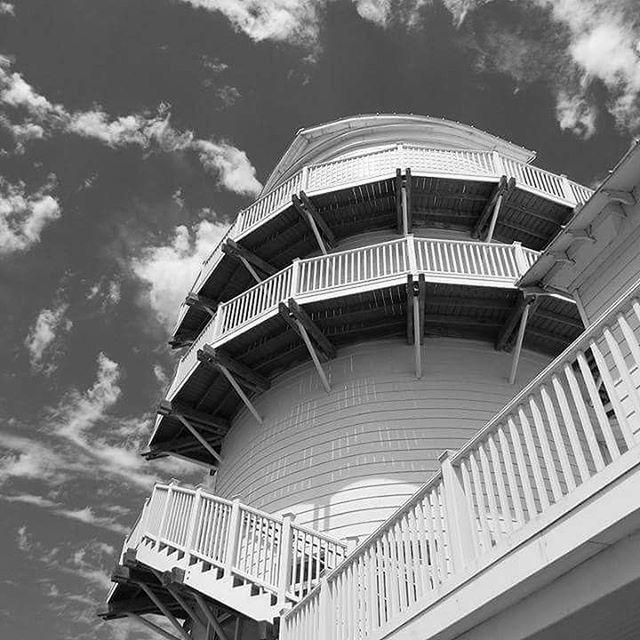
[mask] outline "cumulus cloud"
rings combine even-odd
[[[132,262],[133,273],[147,286],[145,300],[155,312],[160,322],[168,328],[173,326],[177,310],[195,279],[203,261],[223,237],[228,227],[220,223],[203,220],[196,225],[193,235],[184,224],[176,227],[172,236],[167,243],[153,246],[143,250],[142,255]]]
[[[57,199],[49,194],[54,186],[55,177],[51,175],[49,181],[41,188],[31,193],[27,193],[26,185],[21,182],[12,184],[0,176],[0,256],[27,250],[39,241],[43,230],[52,222],[60,218],[61,214],[61,208]]]
[[[17,111],[21,120],[11,119],[5,115],[0,120],[0,124],[11,132],[16,142],[16,151],[23,151],[26,143],[35,139],[45,138],[54,133],[66,133],[97,141],[115,149],[134,145],[148,152],[172,153],[176,152],[191,153],[197,156],[205,169],[212,173],[223,187],[238,194],[256,196],[262,187],[255,175],[255,171],[246,154],[227,141],[214,141],[196,138],[192,131],[181,131],[172,126],[169,106],[162,103],[154,113],[135,113],[113,118],[98,106],[90,110],[70,112],[63,105],[53,103],[27,82],[20,73],[11,70],[12,64],[8,58],[0,55],[0,102]]]
[[[13,4],[8,2],[0,2],[0,15],[15,15],[15,8]]]
[[[61,302],[52,308],[42,310],[38,315],[25,340],[25,345],[29,353],[31,368],[35,371],[43,371],[47,374],[52,373],[57,367],[56,362],[51,362],[45,367],[45,356],[53,350],[61,333],[68,332],[74,323],[66,317],[69,304]]]

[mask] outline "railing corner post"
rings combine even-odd
[[[237,496],[232,501],[231,513],[230,514],[228,532],[228,543],[225,556],[224,579],[231,580],[234,563],[235,565],[241,525],[240,500]]]
[[[308,191],[309,173],[309,166],[304,166],[301,171],[300,187],[300,191]]]
[[[524,254],[523,248],[520,241],[515,241],[511,244],[514,248],[514,256],[515,260],[518,270],[518,276],[521,277],[528,270],[528,266]]]
[[[301,261],[299,257],[292,260],[291,288],[290,297],[295,298],[299,293],[299,286],[301,265]]]
[[[505,168],[500,154],[498,151],[494,150],[492,153],[494,168],[495,173],[499,177],[506,174]]]
[[[419,274],[418,269],[416,248],[415,245],[415,238],[413,234],[409,234],[406,236],[407,248],[407,252],[409,271],[416,279]]]
[[[172,496],[173,488],[173,481],[167,487],[166,501],[164,505],[163,510],[156,537],[159,543],[161,537],[163,536],[169,510],[170,510],[170,504]]]
[[[199,486],[195,491],[190,515],[185,538],[185,546],[188,555],[193,548],[195,540],[195,535],[197,528],[197,523],[200,505],[202,491]]]
[[[333,610],[331,605],[330,588],[326,575],[319,580],[319,601],[318,605],[319,613],[319,618],[321,622],[320,631],[318,640],[331,640],[332,636],[331,629],[333,622],[332,616]]]
[[[475,562],[475,546],[473,532],[471,528],[471,521],[463,485],[458,471],[453,465],[451,459],[451,452],[445,450],[438,458],[441,465],[447,529],[452,547],[451,557],[454,573]]]
[[[572,192],[571,186],[569,180],[565,174],[560,174],[560,182],[564,198],[566,200],[570,202],[575,206],[577,204],[577,200]]]
[[[278,583],[277,606],[284,607],[287,603],[286,598],[291,572],[292,544],[292,531],[291,527],[292,523],[295,519],[295,514],[291,513],[287,513],[282,515],[282,523],[280,543],[279,572],[278,570]]]

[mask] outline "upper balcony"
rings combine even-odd
[[[369,338],[407,335],[417,345],[424,335],[464,337],[494,341],[502,348],[513,341],[523,299],[515,284],[534,262],[539,252],[514,245],[420,238],[411,235],[397,240],[297,261],[249,290],[218,306],[217,311],[195,342],[183,354],[166,397],[173,406],[161,411],[150,444],[149,457],[173,453],[206,463],[218,455],[218,448],[244,392],[230,378],[228,369],[236,373],[247,394],[267,389],[272,376],[308,358],[308,345],[295,320],[305,322],[321,352],[329,358],[337,347]],[[542,296],[532,310],[523,343],[526,348],[549,354],[557,354],[579,334],[583,327],[572,301],[552,296]],[[180,416],[188,415],[205,435],[192,432]]]
[[[293,259],[312,256],[340,244],[346,238],[369,231],[396,230],[402,233],[401,212],[402,184],[406,187],[408,216],[405,229],[408,233],[423,228],[458,230],[482,238],[490,225],[491,213],[498,195],[502,195],[500,212],[491,233],[493,239],[504,243],[521,242],[526,248],[543,249],[569,218],[574,207],[588,199],[593,191],[567,179],[532,166],[501,151],[436,148],[405,143],[400,143],[351,152],[327,162],[305,165],[283,181],[275,181],[272,188],[239,214],[226,236],[205,262],[192,289],[195,304],[182,306],[174,334],[173,345],[181,346],[194,340],[210,318],[210,310],[244,292],[256,281],[242,262],[243,254],[253,256],[266,276],[290,265]]]

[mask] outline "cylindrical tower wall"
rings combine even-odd
[[[255,399],[255,405],[264,418],[262,426],[245,410],[237,416],[224,443],[223,456],[216,483],[216,492],[223,497],[239,496],[243,501],[270,512],[294,512],[298,522],[341,537],[367,535],[388,516],[438,468],[437,456],[445,449],[457,449],[513,397],[514,393],[545,366],[550,358],[531,352],[522,352],[516,387],[507,382],[512,355],[494,350],[490,344],[473,340],[426,337],[422,352],[425,374],[421,380],[415,379],[413,347],[398,339],[370,341],[341,349],[336,359],[324,365],[330,375],[331,393],[326,393],[312,364],[304,364],[274,379],[271,389]]]

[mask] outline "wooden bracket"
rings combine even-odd
[[[396,169],[395,190],[397,225],[397,232],[402,235],[407,235],[411,233],[412,225],[411,188],[411,169],[407,168],[403,176],[402,169]]]
[[[194,592],[193,595],[199,607],[209,623],[214,629],[220,640],[229,640],[220,622],[206,602],[200,594]]]
[[[213,317],[215,315],[218,305],[218,303],[211,299],[191,291],[185,298],[185,304],[188,306],[192,306],[203,310]]]
[[[331,389],[329,381],[316,352],[316,347],[312,342],[309,334],[312,333],[318,345],[322,344],[321,351],[326,360],[330,358],[327,352],[332,353],[335,357],[335,349],[303,310],[299,308],[293,299],[289,300],[290,308],[281,302],[279,306],[279,313],[285,321],[302,339],[312,359],[325,390],[329,393]],[[290,307],[294,307],[295,311],[292,311]]]
[[[292,197],[292,201],[295,209],[300,216],[310,227],[323,254],[327,254],[327,247],[332,248],[336,243],[335,236],[322,216],[307,196],[303,190],[298,197],[295,193]]]
[[[507,181],[506,175],[503,175],[494,189],[489,199],[475,225],[472,232],[472,238],[479,238],[482,232],[489,222],[490,226],[489,231],[492,233],[487,233],[488,242],[492,239],[494,229],[501,208],[507,198],[515,187],[515,179],[511,178]]]
[[[166,606],[150,588],[148,585],[140,581],[135,582],[145,593],[178,632],[181,637],[185,640],[191,640],[190,636]]]
[[[231,239],[227,239],[222,246],[223,253],[236,258],[242,262],[254,278],[259,283],[267,277],[275,274],[277,269],[264,260]],[[264,277],[260,277],[262,273]]]
[[[189,420],[193,423],[200,429],[217,435],[224,436],[228,432],[230,425],[229,420],[212,415],[186,406],[181,403],[164,400],[158,406],[157,413],[164,416],[181,415]]]
[[[242,385],[256,392],[264,392],[270,388],[270,383],[268,379],[261,375],[255,372],[245,365],[230,357],[219,349],[213,349],[210,345],[205,344],[202,349],[198,350],[197,357],[200,362],[219,370],[223,367],[235,375],[234,376]]]
[[[290,297],[287,304],[281,303],[279,307],[280,314],[290,327],[300,335],[298,323],[303,326],[313,340],[324,359],[329,360],[336,357],[336,348],[325,335],[306,312],[293,298]]]
[[[423,374],[422,367],[422,358],[421,347],[424,343],[425,310],[426,294],[426,284],[424,274],[420,274],[417,281],[414,281],[412,275],[408,275],[406,287],[407,301],[407,342],[414,345],[415,364],[416,378],[421,379]]]
[[[541,300],[541,295],[524,295],[520,293],[517,301],[508,316],[499,333],[495,343],[495,349],[499,351],[510,351],[513,347],[513,337],[514,331],[526,308],[533,307],[526,312],[529,317],[534,313]]]

